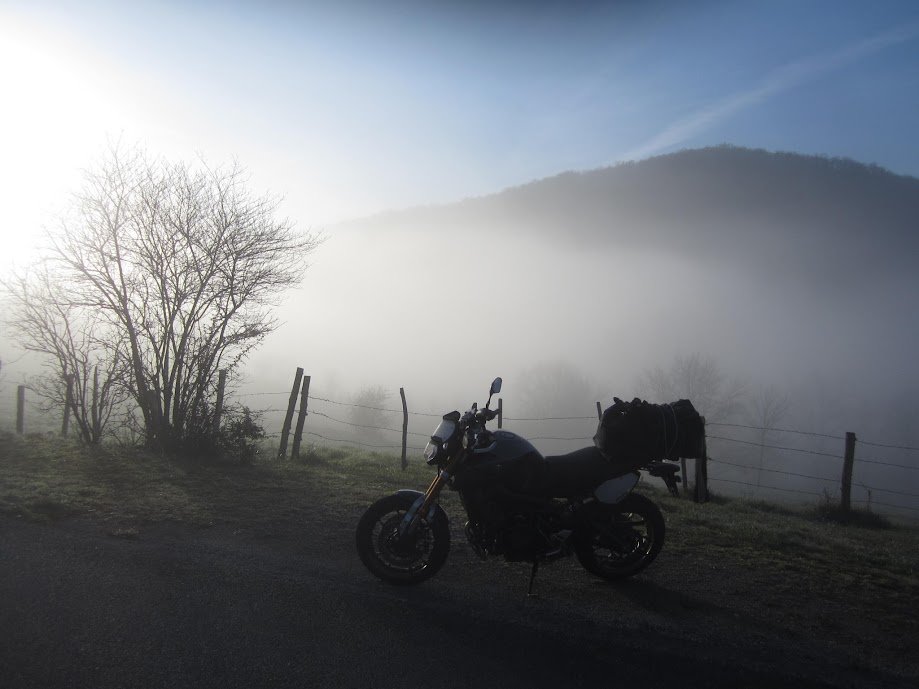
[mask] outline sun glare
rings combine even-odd
[[[42,225],[48,222],[48,215],[59,209],[78,180],[78,171],[112,128],[117,114],[116,104],[105,82],[105,77],[80,50],[60,37],[2,17],[0,24],[0,91],[3,105],[0,109],[0,196],[4,210],[0,233],[2,237],[4,262],[23,259],[35,244]]]

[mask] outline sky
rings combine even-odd
[[[0,0],[0,201],[3,268],[26,259],[45,225],[52,224],[107,141],[119,138],[169,158],[203,157],[218,164],[235,158],[250,170],[254,188],[285,196],[284,210],[302,227],[314,229],[382,211],[482,195],[569,170],[584,170],[688,148],[721,143],[848,157],[919,177],[919,4],[911,2],[782,1],[752,2],[353,2],[69,2]]]

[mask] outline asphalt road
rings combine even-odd
[[[459,543],[440,575],[416,588],[398,588],[379,582],[362,568],[351,543],[328,533],[267,535],[223,528],[201,529],[157,525],[113,537],[113,528],[100,521],[69,520],[49,526],[0,516],[0,685],[7,689],[73,687],[104,689],[111,687],[505,687],[641,686],[654,687],[897,686],[892,678],[848,667],[843,653],[777,637],[716,606],[691,598],[646,576],[619,588],[592,580],[571,561],[544,567],[537,582],[540,596],[526,601],[527,566],[478,561]]]

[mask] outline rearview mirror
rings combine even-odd
[[[493,395],[501,391],[502,381],[500,377],[494,379],[491,385],[490,391],[490,395]]]

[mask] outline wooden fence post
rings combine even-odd
[[[503,398],[499,397],[498,402],[498,414],[497,418],[498,422],[497,428],[500,429],[503,427]]]
[[[217,392],[213,424],[213,430],[215,434],[219,434],[223,410],[224,398],[226,379],[226,370],[220,370],[219,374]]]
[[[596,404],[597,408],[598,420],[602,420],[602,410],[601,403],[598,401]]]
[[[845,438],[845,450],[841,490],[841,508],[843,512],[849,512],[851,508],[851,485],[855,454],[855,449],[856,435],[852,432],[847,432]]]
[[[402,446],[401,465],[403,472],[407,467],[407,440],[408,418],[407,406],[404,388],[400,387],[400,395],[402,404],[403,412]]]
[[[311,376],[305,376],[303,380],[303,385],[300,398],[300,406],[291,455],[292,460],[299,460],[299,451],[302,438],[304,425],[307,414],[309,392]]]
[[[64,414],[62,424],[61,434],[64,438],[68,436],[71,407],[73,404],[74,374],[66,374],[65,379],[67,385]]]
[[[26,385],[19,385],[17,388],[17,406],[16,427],[16,431],[19,435],[24,433],[24,419],[25,397],[25,393]]]
[[[695,460],[695,482],[693,490],[693,498],[695,503],[703,503],[709,501],[709,496],[707,486],[707,445],[705,439],[703,438],[701,457]],[[684,482],[686,479],[684,472]]]
[[[278,454],[278,459],[284,459],[286,455],[289,436],[295,407],[303,373],[303,368],[297,367],[295,377],[290,396],[288,408],[282,430],[281,439]]]

